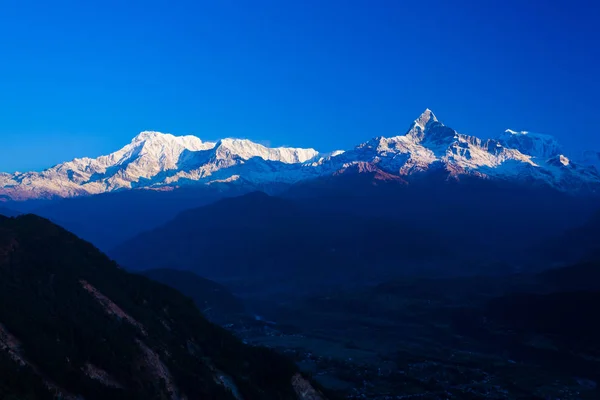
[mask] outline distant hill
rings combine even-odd
[[[591,261],[600,260],[600,220],[600,211],[598,211],[580,225],[564,232],[557,232],[550,238],[544,241],[532,250],[538,254],[541,259],[556,265],[567,265],[577,263],[584,261]]]
[[[446,273],[452,270],[453,254],[449,249],[449,242],[428,232],[392,219],[364,217],[329,211],[324,212],[313,206],[256,192],[243,196],[222,200],[211,205],[184,212],[172,221],[155,230],[143,234],[115,249],[111,254],[124,267],[139,270],[158,268],[173,268],[191,270],[202,276],[222,282],[242,281],[249,285],[260,284],[263,290],[284,290],[288,287],[302,285],[314,288],[321,283],[363,281],[412,272],[425,273],[434,266],[440,271],[441,259]]]
[[[599,206],[595,198],[570,196],[552,190],[531,186],[520,186],[509,183],[462,177],[460,182],[446,180],[445,173],[429,174],[426,179],[416,180],[407,185],[392,179],[387,179],[376,170],[366,168],[362,170],[353,169],[338,175],[295,184],[281,196],[312,205],[323,213],[336,211],[360,216],[392,219],[428,232],[434,232],[448,240],[453,238],[456,251],[469,255],[480,255],[482,260],[492,261],[500,259],[519,265],[530,262],[531,248],[554,236],[585,223]]]
[[[231,334],[206,320],[190,300],[173,289],[143,277],[125,272],[90,244],[46,220],[32,214],[13,218],[0,217],[0,399],[141,399],[324,399],[297,371],[291,362],[267,349],[246,346]]]
[[[193,299],[200,311],[209,319],[216,322],[223,322],[245,312],[245,308],[241,300],[233,295],[227,288],[215,282],[200,277],[192,272],[167,269],[153,269],[155,270],[142,271],[141,274],[151,279],[171,287],[177,290],[181,293]]]
[[[1,207],[0,205],[0,215],[3,216],[8,217],[12,217],[20,215],[20,212],[4,207]]]
[[[176,217],[179,213],[185,210],[209,204],[221,198],[246,193],[234,187],[221,187],[215,185],[210,187],[181,188],[170,191],[140,190],[123,191],[92,196],[88,196],[40,202],[31,212],[49,219],[95,245],[103,251],[107,251],[145,231],[161,225]],[[22,204],[28,205],[29,201]]]

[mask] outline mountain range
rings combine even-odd
[[[589,151],[580,157],[568,157],[558,142],[551,136],[521,131],[507,130],[495,139],[484,139],[460,133],[439,121],[428,108],[410,126],[406,133],[398,136],[373,138],[349,150],[323,153],[313,149],[289,148],[271,148],[243,139],[224,139],[214,142],[205,142],[194,136],[177,136],[155,132],[142,132],[123,148],[109,155],[96,158],[78,158],[39,172],[0,173],[0,199],[18,201],[34,199],[66,198],[135,189],[163,191],[192,185],[197,186],[234,185],[275,192],[283,187],[315,179],[349,172],[376,172],[378,180],[394,180],[398,182],[409,182],[428,173],[442,174],[446,179],[460,179],[465,176],[478,178],[538,185],[572,193],[596,193],[600,187],[599,158],[598,153]]]
[[[486,399],[492,386],[507,399],[520,392],[526,398],[547,398],[564,389],[580,391],[572,376],[599,382],[597,330],[584,305],[598,305],[598,236],[600,231],[598,153],[589,150],[574,162],[551,136],[508,130],[493,140],[458,133],[443,124],[427,109],[402,136],[372,139],[349,150],[324,154],[312,149],[272,148],[237,138],[206,143],[195,137],[143,132],[120,151],[95,159],[77,159],[40,172],[1,174],[0,226],[0,377],[0,398],[137,398],[334,399],[317,383],[365,398],[411,393],[456,393],[456,399],[478,389]],[[452,367],[464,371],[454,354],[469,348],[468,363],[474,367],[459,388]],[[552,354],[529,339],[533,335],[557,342]],[[298,366],[274,351],[244,344],[264,344],[294,358]],[[423,359],[433,362],[433,377],[418,367]],[[551,381],[556,387],[550,393],[537,390]],[[243,341],[213,324],[227,325]],[[382,376],[392,356],[397,365]],[[316,383],[299,372],[315,372]],[[473,359],[475,347],[487,355]],[[514,376],[527,376],[527,382],[515,382]]]

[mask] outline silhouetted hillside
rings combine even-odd
[[[565,232],[557,232],[540,246],[535,249],[542,259],[554,264],[566,264],[589,260],[600,259],[600,242],[598,239],[600,236],[600,212],[596,212],[589,219],[575,227]]]
[[[89,399],[302,399],[307,383],[297,374],[293,364],[267,349],[246,346],[228,332],[208,322],[200,313],[192,301],[173,289],[140,276],[126,273],[90,244],[44,219],[31,215],[14,218],[0,218],[0,399],[84,398]]]
[[[271,284],[274,290],[301,284],[313,286],[323,283],[356,281],[435,270],[452,269],[453,256],[448,247],[448,241],[414,227],[391,219],[355,216],[333,211],[321,211],[313,206],[256,192],[242,197],[225,199],[211,205],[184,212],[171,222],[155,230],[143,234],[117,248],[112,254],[121,265],[133,269],[169,268],[186,269],[208,278],[222,281],[243,280],[249,283],[256,282]]]
[[[237,191],[236,187],[216,185],[212,187],[185,188],[162,191],[140,189],[83,197],[42,202],[32,210],[35,214],[45,217],[62,226],[105,251],[147,230],[152,229],[170,220],[184,210],[208,204],[224,197],[241,194],[245,191]]]
[[[141,272],[141,274],[151,279],[171,287],[177,290],[181,293],[193,299],[200,311],[211,320],[218,322],[223,322],[236,315],[244,314],[245,308],[241,300],[236,297],[225,287],[215,282],[200,277],[192,272],[167,269],[156,269]]]
[[[359,173],[356,169],[347,173],[299,183],[288,190],[284,196],[293,199],[302,199],[304,203],[312,204],[323,212],[335,210],[357,215],[393,219],[442,236],[451,237],[458,243],[457,252],[478,257],[483,260],[504,260],[520,266],[540,260],[540,253],[532,257],[531,248],[554,236],[584,223],[597,208],[597,198],[572,196],[542,187],[522,185],[509,182],[488,181],[461,176],[460,181],[447,181],[447,175],[441,170],[437,175],[431,172],[423,176],[415,175],[405,184],[377,175],[377,170],[365,170]]]

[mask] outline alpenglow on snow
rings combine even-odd
[[[577,163],[564,154],[562,148],[552,136],[507,130],[495,139],[484,139],[460,133],[440,122],[428,108],[411,125],[406,133],[398,136],[374,138],[349,150],[321,153],[314,149],[290,148],[285,147],[271,148],[243,139],[226,138],[215,142],[204,142],[196,136],[180,136],[148,131],[140,133],[127,145],[114,153],[96,158],[78,158],[39,172],[13,173],[0,173],[0,198],[7,200],[22,200],[48,198],[63,198],[135,189],[168,189],[191,185],[210,185],[216,183],[225,183],[233,185],[286,185],[335,174],[352,166],[367,164],[390,175],[407,179],[416,174],[425,174],[430,171],[442,171],[451,179],[465,175],[482,178],[520,182],[534,182],[563,191],[596,191],[600,186],[599,161],[598,153],[589,153]]]

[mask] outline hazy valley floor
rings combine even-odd
[[[261,313],[262,321],[235,323],[228,326],[247,342],[272,347],[292,357],[304,371],[311,374],[324,386],[337,392],[342,398],[373,399],[596,399],[600,396],[597,384],[600,378],[600,360],[597,341],[579,346],[569,337],[533,329],[522,329],[501,320],[489,306],[489,301],[503,293],[521,289],[542,290],[518,279],[492,280],[485,278],[469,278],[460,280],[408,280],[352,292],[339,292],[307,299],[273,299],[254,303],[251,307]]]

